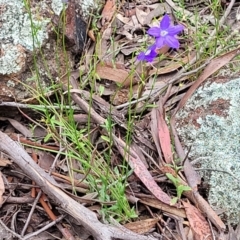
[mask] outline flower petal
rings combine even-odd
[[[155,37],[160,37],[160,28],[158,27],[151,27],[147,32],[147,34]]]
[[[175,25],[177,26],[172,26],[167,29],[169,30],[167,30],[169,35],[173,36],[177,34],[183,30],[185,28],[181,25]]]
[[[137,57],[138,58],[136,59],[140,61],[145,59],[145,53],[144,52],[140,52]]]
[[[146,55],[145,56],[145,60],[149,62],[152,62],[157,55],[158,54],[154,51],[151,51],[150,54]]]
[[[137,55],[137,59],[141,61],[145,61],[152,62],[157,55],[157,52],[155,51],[156,47],[155,43],[154,45],[152,45],[149,47],[148,48],[146,52],[140,52],[138,56]]]
[[[164,38],[162,37],[158,37],[160,38],[156,38],[156,43],[155,43],[157,48],[159,48],[163,47],[164,43]]]
[[[161,22],[160,21],[160,26],[161,30],[165,30],[169,28],[170,24],[170,17],[166,14],[165,14]]]
[[[166,44],[170,47],[178,49],[180,44],[179,43],[179,42],[175,37],[168,35],[165,37],[165,44]]]
[[[157,49],[156,44],[154,44],[150,46],[149,45],[148,50],[155,51],[156,47]]]

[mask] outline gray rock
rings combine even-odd
[[[29,1],[21,0],[0,0],[0,101],[20,101],[27,98],[31,98],[36,94],[35,90],[41,85],[41,91],[45,93],[49,92],[56,81],[68,71],[72,68],[75,63],[75,56],[80,54],[83,49],[86,37],[86,22],[93,9],[98,7],[97,0],[71,0],[72,3],[75,2],[76,10],[76,24],[68,27],[69,34],[77,32],[76,41],[68,45],[66,36],[66,50],[60,45],[62,35],[61,31],[57,37],[56,31],[61,25],[61,20],[60,15],[63,9],[70,5],[70,3],[63,3],[63,0],[41,0],[43,1],[34,0],[30,2],[30,9],[25,3]],[[31,17],[30,19],[29,10],[31,11]]]
[[[240,222],[240,143],[240,78],[230,80],[226,78],[218,78],[209,81],[199,88],[188,101],[183,109],[177,114],[177,122],[176,127],[181,140],[184,147],[188,147],[192,146],[190,153],[191,160],[198,160],[197,167],[200,167],[200,173],[204,180],[208,182],[210,186],[208,200],[214,210],[224,210],[223,216],[231,223],[235,224]]]
[[[40,47],[45,39],[48,37],[46,29],[47,24],[50,20],[41,18],[39,19],[33,18],[33,21],[31,22],[25,9],[23,1],[21,0],[7,1],[9,0],[0,0],[1,12],[0,38],[1,45],[0,68],[0,74],[5,74],[18,73],[24,70],[26,59],[26,55],[25,51],[28,50],[33,51],[33,41],[31,29],[31,24],[35,25],[36,29],[38,29],[36,32],[36,38]],[[21,61],[18,59],[21,58]]]

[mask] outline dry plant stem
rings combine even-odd
[[[35,198],[36,196],[36,189],[34,186],[31,190],[31,197]],[[36,152],[34,151],[32,154],[32,159],[37,163],[38,160]],[[34,181],[32,181],[32,185],[36,185]],[[24,235],[22,234],[21,234],[22,236]]]
[[[216,240],[215,236],[212,225],[211,221],[208,219],[207,220],[208,222],[210,227],[211,233],[213,240]]]
[[[17,222],[17,217],[18,213],[22,210],[19,208],[18,210],[14,212],[11,219],[11,223],[10,228],[15,231],[15,230],[17,227],[15,223]]]
[[[23,237],[26,230],[32,217],[32,215],[39,200],[41,196],[42,192],[40,191],[39,191],[37,196],[32,206],[31,210],[29,214],[26,222],[22,230],[21,235]]]
[[[178,230],[180,237],[181,235],[182,240],[187,240],[183,225],[183,218],[176,218],[176,217],[171,215],[171,216],[175,221],[176,225],[176,229]]]
[[[13,140],[18,141],[23,144],[32,146],[37,148],[46,149],[50,150],[59,151],[59,147],[57,147],[45,145],[40,144],[36,142],[31,141],[21,137],[17,137],[16,135],[12,134],[10,136]]]
[[[155,160],[146,152],[143,148],[139,147],[143,154],[154,164],[156,168],[158,168],[159,171],[161,171],[160,166],[159,168],[159,164],[157,164]]]
[[[40,192],[41,192],[41,196],[39,200],[39,201],[47,214],[52,221],[55,221],[57,218],[50,208],[48,204],[45,201],[46,197],[47,198],[45,194],[41,191],[37,190]],[[62,234],[66,239],[74,239],[72,235],[67,228],[63,228],[61,224],[56,224],[57,227]]]
[[[31,122],[32,122],[37,126],[38,126],[43,129],[46,130],[46,128],[41,125],[41,124],[34,120],[26,114],[19,108],[18,107],[18,111]]]
[[[69,184],[73,183],[74,185],[75,186],[80,187],[85,189],[89,189],[89,185],[87,183],[83,183],[82,181],[84,180],[80,179],[78,180],[74,179],[74,180],[67,176],[60,174],[56,172],[52,172],[51,175],[62,179],[67,181]],[[81,182],[79,182],[80,180]]]
[[[35,236],[36,236],[42,232],[45,231],[56,224],[57,223],[61,221],[65,216],[63,215],[61,216],[54,221],[53,221],[37,231],[26,235],[24,238],[21,239],[26,240]]]
[[[8,189],[10,190],[8,196],[7,197],[3,197],[3,199],[1,203],[1,204],[0,208],[5,202],[7,202],[10,197],[17,187],[18,186],[18,182],[14,187],[8,186],[10,185],[8,181],[9,180],[6,180],[4,185],[8,184],[7,185]],[[6,190],[6,185],[5,188]]]
[[[148,205],[145,205],[146,208],[150,214],[152,218],[156,218],[155,217],[153,213]],[[160,232],[163,233],[163,229],[159,222],[156,223],[158,228],[159,228]]]
[[[43,208],[47,214],[49,218],[53,221],[55,221],[57,218],[50,208],[49,206],[45,201],[45,199],[47,199],[46,195],[40,190],[41,194],[41,196],[39,200],[39,201],[41,204]],[[39,192],[39,189],[38,190]]]
[[[100,115],[96,113],[94,109],[89,106],[83,99],[81,99],[77,93],[71,93],[71,95],[75,103],[83,110],[87,113],[90,113],[91,114],[91,118],[95,121],[94,122],[101,124],[100,125],[104,124],[105,120],[105,119],[100,116]],[[62,86],[64,91],[67,91],[68,89],[68,87],[64,85]]]
[[[15,236],[20,240],[23,240],[23,238],[18,234],[13,231],[7,227],[1,219],[0,217],[0,223],[3,227],[5,229],[9,232]]]
[[[181,80],[182,77],[189,76],[198,72],[202,69],[207,66],[210,61],[211,60],[207,60],[206,62],[196,69],[193,70],[188,72],[184,72],[186,71],[186,68],[178,72],[170,81],[160,88],[156,89],[157,90],[152,91],[152,93],[148,95],[146,95],[138,99],[122,104],[115,107],[117,109],[121,109],[130,105],[132,105],[140,102],[145,100],[149,98],[150,98],[154,99],[150,102],[153,102],[158,95],[160,91],[166,88],[171,84],[176,83]]]
[[[173,233],[172,233],[171,229],[169,229],[168,225],[171,218],[168,217],[167,222],[165,222],[161,217],[160,220],[161,222],[164,226],[163,230],[163,234],[165,234],[165,232],[167,229],[169,233],[170,233],[172,237],[172,239],[177,240]]]
[[[63,152],[66,148],[65,146],[63,149],[60,145],[60,149],[55,157],[55,158],[48,172],[48,173],[50,176],[55,168],[56,163],[62,153],[62,150]]]
[[[15,204],[22,204],[33,203],[35,199],[36,198],[26,197],[3,197],[4,201],[5,202]]]
[[[71,198],[61,190],[55,180],[50,176],[41,168],[40,168],[26,152],[22,147],[15,142],[4,133],[0,132],[0,150],[8,154],[12,159],[32,180],[36,182],[37,185],[41,187],[42,191],[47,194],[49,198],[50,198],[66,212],[77,220],[81,224],[94,236],[96,240],[112,240],[115,238],[127,240],[154,240],[154,238],[139,235],[128,230],[123,227],[120,229],[114,226],[107,225],[103,224],[99,221],[94,213],[77,202]]]
[[[15,102],[1,102],[0,105],[1,106],[14,107],[24,109],[33,109],[34,107],[39,109],[42,108],[43,110],[47,108],[48,109],[60,109],[61,107],[62,106],[58,106],[50,105],[52,106],[40,105],[24,104],[19,103]],[[80,108],[76,106],[72,106],[64,105],[64,107],[65,109],[80,110]]]
[[[62,224],[59,223],[57,224],[56,225],[58,229],[62,234],[65,239],[70,240],[76,240],[73,235],[72,235],[67,227],[63,227]]]

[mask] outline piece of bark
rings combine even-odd
[[[31,178],[37,185],[41,187],[42,191],[57,204],[66,212],[73,217],[89,231],[93,237],[97,240],[111,240],[115,239],[134,240],[154,240],[155,238],[143,236],[130,231],[123,227],[119,228],[114,226],[104,224],[99,221],[94,213],[77,202],[71,198],[65,193],[60,189],[58,183],[41,168],[40,168],[20,145],[14,141],[4,133],[0,131],[0,151],[7,153],[17,165],[21,168],[23,172]]]

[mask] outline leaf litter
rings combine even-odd
[[[66,151],[71,148],[74,153],[77,147],[68,142],[68,136],[63,134],[69,120],[65,116],[66,126],[55,118],[50,119],[59,126],[52,130],[50,124],[45,126],[40,134],[35,134],[27,125],[26,119],[18,120],[1,116],[1,132],[7,133],[13,140],[23,144],[25,150],[19,146],[20,150],[9,148],[2,143],[5,141],[11,143],[6,134],[1,134],[0,150],[5,152],[1,183],[1,205],[10,204],[6,197],[15,197],[16,213],[29,197],[30,192],[32,200],[41,203],[45,220],[37,218],[47,224],[47,218],[56,221],[57,230],[52,230],[57,236],[60,232],[67,239],[74,239],[73,235],[80,237],[79,233],[73,233],[80,221],[89,230],[92,224],[97,229],[92,234],[95,239],[103,239],[99,236],[101,230],[106,230],[104,239],[112,239],[112,228],[99,222],[90,212],[94,212],[104,222],[104,215],[101,211],[102,206],[113,206],[118,199],[100,199],[101,190],[93,192],[89,182],[85,181],[90,176],[98,176],[100,180],[102,175],[95,171],[95,167],[106,166],[104,155],[107,149],[111,149],[111,160],[107,163],[112,167],[110,175],[117,174],[124,159],[132,170],[131,174],[126,178],[128,183],[124,191],[130,197],[136,200],[132,207],[136,207],[138,215],[136,220],[127,219],[127,225],[122,221],[123,227],[116,224],[116,238],[120,228],[125,231],[120,239],[159,239],[153,234],[159,231],[163,239],[176,239],[180,236],[184,239],[214,239],[224,235],[226,240],[230,236],[238,237],[239,226],[235,231],[230,225],[228,234],[224,233],[226,226],[197,190],[201,180],[184,152],[175,130],[175,114],[185,103],[202,82],[217,72],[239,54],[239,48],[228,50],[224,54],[205,59],[206,65],[201,73],[193,70],[201,65],[197,62],[197,53],[189,33],[194,34],[196,30],[208,17],[203,16],[196,26],[187,24],[185,20],[187,17],[192,24],[196,24],[190,3],[187,11],[170,0],[160,3],[153,1],[126,2],[122,5],[113,0],[107,0],[102,9],[100,18],[97,24],[99,31],[89,28],[88,34],[92,42],[86,50],[86,61],[79,62],[79,69],[83,69],[82,76],[78,71],[74,70],[59,79],[65,95],[70,94],[72,102],[82,110],[73,117],[80,129],[90,123],[89,136],[83,134],[79,140],[84,142],[88,139],[93,146],[90,163],[77,161],[77,156],[71,156],[71,167],[67,158]],[[79,52],[78,39],[75,32],[74,2],[70,1],[68,12],[73,14],[65,35],[76,45],[75,51]],[[12,165],[9,159],[17,166],[22,164],[18,156],[26,156],[26,151],[32,156],[28,160],[29,166],[35,166],[35,176],[24,169],[24,163],[18,173],[9,174]],[[73,199],[85,205],[84,211],[92,220],[91,225],[69,208],[58,210],[57,205],[63,206],[65,201],[77,206],[76,213],[80,211],[78,203],[69,199]],[[23,240],[28,223],[35,224],[29,213],[31,208],[28,206],[28,221],[24,229],[14,229],[12,235]],[[134,123],[131,128],[132,143],[126,141],[126,134],[129,130],[127,119],[131,110],[135,114]],[[176,31],[172,38],[161,39],[170,28],[176,26],[183,26],[182,32]],[[94,60],[96,83],[87,82],[82,90],[82,80],[87,81]],[[191,190],[182,191],[176,203],[172,205],[171,200],[175,198],[179,189],[189,186]],[[109,135],[109,128],[105,125],[110,116],[113,124],[111,135]],[[61,222],[66,213],[71,224],[67,227]],[[52,187],[41,189],[42,178]],[[9,186],[13,186],[15,192],[26,199],[17,199]],[[6,218],[1,223],[8,231],[9,222]],[[11,132],[6,132],[7,120],[12,124]],[[156,39],[147,37],[146,32],[150,29]],[[41,169],[32,164],[31,159],[35,159]],[[183,18],[177,18],[176,12],[183,12]],[[167,178],[167,174],[171,174],[174,184]],[[152,58],[146,58],[149,49]],[[42,168],[51,173],[51,175],[45,174]],[[157,34],[158,23],[162,29]],[[200,75],[193,80],[194,73]],[[199,2],[199,9],[205,9]],[[83,164],[89,167],[84,171]],[[113,139],[108,145],[109,137]],[[4,210],[6,216],[11,214]],[[61,199],[56,197],[59,192]],[[161,21],[167,21],[164,26]],[[87,234],[85,239],[91,239]],[[147,237],[138,234],[147,234]],[[138,58],[142,51],[142,57]],[[35,234],[34,229],[30,233]],[[89,94],[93,89],[94,93]],[[171,46],[161,46],[166,44]]]

